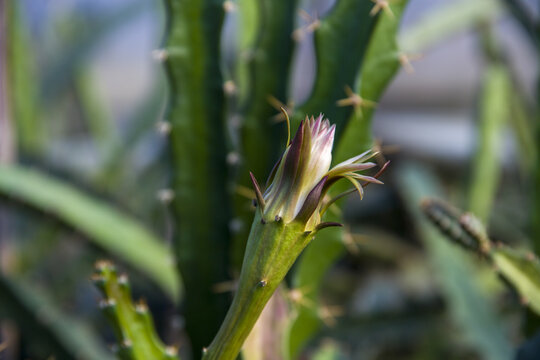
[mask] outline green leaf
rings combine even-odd
[[[129,263],[134,267],[142,271],[153,280],[170,296],[175,299],[179,296],[180,280],[175,269],[173,258],[163,241],[139,224],[136,219],[131,218],[104,202],[91,198],[70,185],[36,171],[19,166],[1,165],[0,170],[0,195],[14,199],[56,217],[68,225],[79,231],[96,244]]]
[[[17,323],[21,330],[31,341],[30,348],[35,350],[41,358],[48,358],[52,353],[59,359],[104,360],[113,360],[113,355],[107,352],[104,345],[95,334],[82,323],[63,314],[45,294],[29,284],[24,283],[20,279],[14,281],[0,276],[0,319],[11,319]]]

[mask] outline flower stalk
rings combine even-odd
[[[303,250],[321,229],[331,226],[342,226],[338,223],[321,222],[321,219],[327,208],[326,204],[334,200],[325,200],[325,196],[332,185],[340,179],[345,179],[351,182],[362,198],[363,188],[359,181],[370,183],[382,183],[374,177],[358,174],[358,172],[375,167],[374,163],[364,162],[375,155],[370,151],[348,160],[330,169],[335,128],[321,114],[317,119],[313,118],[304,120],[271,173],[264,191],[251,173],[251,177],[256,195],[257,210],[248,240],[239,281],[239,286],[227,315],[218,333],[208,348],[203,351],[203,360],[234,360],[266,304],[297,258]]]

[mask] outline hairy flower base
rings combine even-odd
[[[270,298],[287,273],[298,256],[313,238],[316,232],[304,231],[304,225],[298,222],[285,223],[282,219],[266,222],[261,218],[261,214],[257,213],[253,223],[248,241],[239,282],[239,287],[225,319],[218,333],[209,347],[203,351],[203,360],[224,360],[235,359],[250,332]]]

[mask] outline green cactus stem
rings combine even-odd
[[[487,261],[491,263],[496,271],[513,286],[520,296],[522,304],[529,306],[531,310],[540,315],[540,260],[530,251],[513,249],[506,245],[499,243],[493,243],[489,238],[482,222],[470,213],[460,214],[458,210],[452,208],[444,202],[430,199],[423,202],[423,211],[433,223],[446,235],[448,239],[468,250],[478,254]]]
[[[114,347],[116,353],[119,358],[127,360],[170,359],[177,359],[177,348],[164,346],[155,331],[152,318],[148,308],[143,300],[135,304],[132,300],[129,281],[126,275],[118,275],[113,263],[99,260],[96,264],[96,273],[91,277],[94,283],[102,293],[104,298],[100,303],[100,307],[113,326],[119,345]]]
[[[299,115],[321,112],[328,116],[341,130],[335,135],[339,139],[345,128],[345,124],[351,113],[351,107],[338,106],[337,101],[345,97],[345,87],[353,88],[372,34],[377,17],[370,14],[374,4],[371,0],[339,0],[329,14],[322,20],[314,35],[316,51],[317,70],[315,83],[310,97],[299,109]],[[302,118],[296,117],[297,123]]]
[[[217,294],[212,290],[216,284],[228,280],[229,262],[228,258],[230,238],[229,232],[230,206],[227,184],[226,148],[225,143],[223,80],[220,68],[220,41],[224,10],[222,0],[165,0],[168,21],[166,43],[162,52],[166,67],[170,87],[169,110],[167,118],[170,123],[170,145],[172,156],[172,169],[174,198],[172,204],[176,228],[174,238],[178,266],[185,284],[184,310],[187,331],[189,335],[194,354],[199,354],[202,348],[210,342],[226,313],[229,302],[228,294]]]
[[[315,232],[304,232],[304,224],[297,222],[286,224],[282,219],[266,222],[261,216],[257,211],[246,250],[237,292],[230,309],[221,328],[210,346],[204,350],[203,360],[226,360],[235,359],[250,332],[268,301],[300,253],[314,237]]]

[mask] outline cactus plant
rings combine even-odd
[[[424,211],[430,220],[446,235],[448,239],[458,244],[464,248],[478,255],[493,265],[494,270],[504,278],[507,284],[511,284],[520,295],[521,301],[524,305],[528,305],[535,313],[540,314],[540,262],[533,252],[520,249],[515,249],[501,243],[494,243],[488,236],[487,232],[482,223],[476,216],[471,213],[461,214],[458,210],[439,200],[427,199],[422,206]]]
[[[174,240],[179,271],[184,274],[186,325],[195,354],[210,342],[225,314],[228,303],[227,294],[216,294],[212,289],[216,283],[228,280],[230,202],[227,187],[225,110],[224,110],[223,79],[220,68],[220,37],[224,13],[222,1],[214,0],[181,1],[166,0],[168,30],[165,47],[165,62],[170,88],[168,120],[171,128],[169,137],[172,156],[172,188],[174,195],[172,206],[175,217],[176,230]]]
[[[126,274],[119,275],[114,265],[107,261],[98,261],[95,267],[97,272],[92,276],[92,280],[102,293],[104,298],[100,303],[100,307],[113,326],[119,344],[113,348],[119,358],[125,360],[164,359],[177,359],[177,349],[173,347],[167,347],[162,344],[155,331],[152,318],[147,305],[142,299],[135,305],[132,300],[129,281]]]

